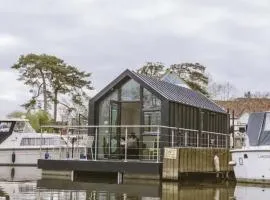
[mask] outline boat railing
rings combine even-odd
[[[155,162],[160,162],[162,159],[164,147],[185,148],[230,148],[230,135],[225,133],[221,133],[173,127],[154,125],[149,126],[143,125],[101,125],[99,126],[43,126],[43,131],[47,128],[61,129],[65,130],[65,134],[60,136],[66,141],[66,145],[61,145],[55,148],[54,153],[58,150],[58,155],[49,158],[52,159],[65,159],[96,160],[121,160],[125,162],[132,160],[139,160]],[[45,150],[41,144],[40,149],[40,155],[42,159],[44,157]]]

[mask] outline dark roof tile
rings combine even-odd
[[[160,80],[140,74],[137,73],[132,71],[133,75],[134,75],[150,87],[152,88],[165,98],[171,101],[178,102],[184,104],[209,110],[217,112],[220,112],[225,113],[225,112],[221,107],[211,100],[202,94],[193,90]]]

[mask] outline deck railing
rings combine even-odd
[[[65,142],[58,146],[54,146],[53,150],[48,150],[48,146],[40,145],[40,155],[43,159],[45,151],[51,151],[47,153],[54,155],[49,157],[51,159],[79,159],[84,160],[88,159],[95,160],[121,160],[125,162],[132,160],[137,160],[155,162],[161,162],[164,147],[172,147],[183,148],[187,147],[198,148],[229,148],[230,144],[230,134],[219,133],[172,127],[162,126],[121,125],[117,126],[102,125],[100,126],[43,126],[42,129],[45,130],[49,128],[57,129],[60,134],[61,139]]]

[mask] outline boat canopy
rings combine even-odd
[[[256,113],[251,113],[249,117],[247,128],[247,133],[249,138],[249,142],[251,146],[270,145],[270,112],[260,112]]]

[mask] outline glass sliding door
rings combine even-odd
[[[111,101],[110,104],[110,125],[113,127],[110,127],[109,136],[109,158],[118,159],[120,158],[120,134],[121,136],[120,129],[121,131],[120,127],[114,127],[112,126],[117,126],[121,124],[120,120],[121,118],[121,103],[116,101]]]

